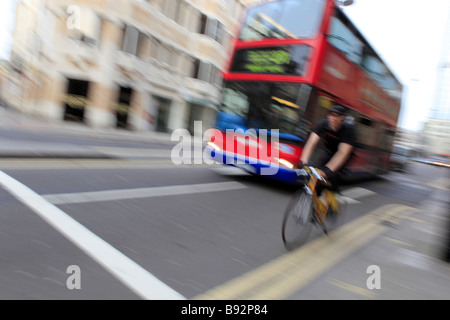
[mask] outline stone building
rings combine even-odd
[[[425,124],[422,132],[424,141],[423,145],[425,153],[430,155],[437,154],[441,154],[450,155],[450,120],[442,119],[432,119],[434,118],[428,120]]]
[[[236,31],[245,8],[245,1],[239,0],[32,0],[20,0],[17,6],[11,60],[15,76],[21,85],[21,100],[13,105],[22,112],[53,121],[74,121],[98,128],[124,128],[132,130],[168,132],[178,128],[192,129],[193,121],[202,120],[205,128],[213,125],[220,97],[221,71],[226,65],[232,39]]]
[[[430,154],[441,154],[450,155],[450,10],[449,12],[441,50],[440,61],[437,72],[437,77],[434,100],[431,110],[431,117],[425,124],[423,129],[424,145],[425,151]]]

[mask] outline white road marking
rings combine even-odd
[[[342,192],[342,196],[348,198],[350,198],[354,200],[367,196],[375,194],[375,192],[359,187],[353,187]]]
[[[336,199],[337,199],[339,203],[344,204],[357,204],[361,202],[351,198],[338,195],[336,195]]]
[[[237,182],[221,182],[217,183],[194,184],[190,185],[181,185],[157,187],[115,190],[101,191],[74,193],[46,195],[41,196],[49,202],[56,205],[83,203],[132,199],[156,197],[201,193],[224,191],[235,190],[247,188],[245,185]]]
[[[172,149],[154,149],[140,148],[118,147],[91,146],[91,148],[104,154],[115,157],[122,158],[139,157],[148,158],[166,158],[171,159],[172,155]],[[205,148],[196,146],[192,147],[189,143],[185,148],[189,148],[191,152],[189,157],[184,157],[184,163],[194,163],[194,160],[203,160],[204,158],[203,152]]]
[[[339,202],[343,203],[352,204],[357,204],[361,202],[355,199],[357,199],[361,198],[375,194],[375,192],[359,187],[354,187],[344,191],[340,194],[337,194],[336,197],[337,198]]]
[[[90,148],[108,155],[119,156],[128,156],[126,157],[142,156],[160,158],[170,158],[171,154],[171,149],[161,149],[139,148],[114,147],[94,146],[90,146]]]
[[[183,300],[187,299],[162,282],[153,275],[113,247],[55,206],[51,204],[28,187],[4,173],[0,170],[0,185],[51,225],[97,262],[138,295],[144,299],[155,300]]]

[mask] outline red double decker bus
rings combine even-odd
[[[346,15],[336,0],[282,0],[269,2],[249,8],[234,44],[229,66],[224,73],[223,97],[216,123],[217,132],[208,144],[213,159],[222,163],[241,167],[250,172],[264,175],[263,170],[276,165],[276,170],[265,171],[273,178],[295,183],[297,178],[294,168],[298,165],[304,143],[317,122],[326,117],[327,112],[336,102],[348,109],[347,121],[354,122],[356,129],[357,145],[348,167],[354,177],[378,174],[389,169],[389,158],[401,105],[402,85],[373,47]]]

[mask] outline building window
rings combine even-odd
[[[135,27],[130,25],[126,25],[124,33],[123,43],[122,46],[122,50],[127,53],[131,54],[135,56],[138,56],[138,54],[143,54],[141,49],[145,39],[146,35],[140,31]]]
[[[214,85],[221,85],[222,81],[221,70],[217,67],[211,63],[202,61],[196,58],[193,62],[192,77],[196,79],[210,83]]]
[[[206,30],[207,22],[208,19],[206,15],[202,14],[201,14],[199,30],[197,31],[201,34],[206,34]]]
[[[223,24],[217,20],[212,18],[208,18],[207,26],[206,31],[206,35],[217,42],[221,44],[223,44],[223,40],[224,28]]]
[[[68,79],[68,82],[66,94],[64,98],[65,107],[64,114],[64,120],[67,121],[80,122],[84,122],[85,118],[85,110],[88,104],[88,100],[87,99],[89,87],[89,82],[84,80],[76,79]]]
[[[126,25],[124,35],[122,46],[122,50],[125,52],[135,55],[136,54],[138,42],[139,32],[134,26]]]
[[[211,83],[215,85],[220,86],[222,85],[222,77],[221,70],[217,67],[213,65],[212,67],[211,74]]]
[[[202,13],[200,20],[200,22],[199,33],[205,35],[219,43],[223,45],[224,41],[225,30],[224,26],[221,22],[216,19],[207,16],[203,14]]]
[[[149,53],[148,51],[149,51],[148,45],[149,43],[149,36],[145,34],[140,32],[139,35],[137,50],[137,57],[143,59],[147,57]]]
[[[197,79],[207,82],[209,82],[211,78],[211,65],[210,63],[206,63],[202,61],[201,60],[199,67]]]
[[[153,100],[157,105],[158,114],[157,116],[156,131],[159,132],[169,132],[169,123],[171,107],[172,101],[168,99],[162,97],[156,96],[152,96]]]
[[[183,3],[184,0],[171,0],[169,1],[164,1],[164,3],[162,9],[164,14],[170,19],[178,23],[181,16],[181,10]]]
[[[183,74],[188,77],[193,77],[195,66],[195,58],[187,54],[183,54],[182,57],[182,68],[181,66],[182,72]]]
[[[152,36],[151,40],[150,51],[149,53],[151,58],[157,59],[158,57],[158,53],[160,45],[161,47],[161,42],[157,38],[153,38]]]
[[[157,58],[159,61],[167,64],[170,65],[172,64],[173,53],[172,51],[167,45],[161,44],[159,47],[158,54],[158,58]]]
[[[124,87],[120,86],[119,94],[117,102],[114,107],[116,116],[116,124],[117,128],[128,128],[128,124],[129,112],[131,102],[133,91],[132,89],[128,87]]]
[[[178,71],[182,72],[183,70],[183,64],[182,66],[183,60],[183,52],[179,50],[172,48],[172,64]]]
[[[193,63],[192,74],[191,73],[192,78],[194,78],[198,79],[199,77],[200,64],[200,60],[198,59],[194,59]]]

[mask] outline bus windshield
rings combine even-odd
[[[284,39],[289,38],[293,39],[304,38],[314,38],[319,31],[325,7],[325,0],[285,0],[271,2],[254,7],[249,9],[239,40],[256,40],[272,38]]]
[[[303,84],[283,83],[230,81],[225,83],[221,108],[217,123],[219,128],[224,131],[227,129],[263,129],[271,130],[278,129],[280,133],[280,139],[296,140],[299,141],[305,138],[310,129],[310,125],[304,119],[304,115],[311,88],[309,85]]]

